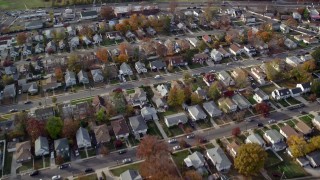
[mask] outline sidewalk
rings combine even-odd
[[[161,125],[158,120],[154,120],[155,123],[161,134],[164,139],[168,139],[168,137],[166,133],[164,131]]]

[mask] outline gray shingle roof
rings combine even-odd
[[[148,127],[143,118],[141,115],[137,115],[139,116],[134,116],[129,118],[130,125],[132,128],[134,132],[142,131],[148,129]]]
[[[184,123],[183,124],[187,122],[188,120],[188,118],[186,114],[182,112],[183,113],[179,113],[166,116],[164,118],[169,126],[175,125],[180,123]]]
[[[54,146],[55,150],[57,150],[69,148],[69,146],[67,138],[60,138],[62,139],[58,139],[54,141]]]
[[[194,166],[192,167],[196,168],[199,168],[203,166],[204,166],[204,164],[205,160],[203,156],[200,152],[197,151],[195,152],[187,157],[187,158],[184,159],[184,161],[188,167]]]
[[[138,171],[134,170],[128,170],[126,171],[121,174],[120,175],[120,179],[123,180],[142,180],[142,178]]]
[[[215,101],[211,101],[203,103],[203,107],[207,113],[211,116],[217,116],[222,114],[222,112],[217,106],[214,102]]]
[[[188,110],[190,114],[191,114],[197,119],[195,120],[202,119],[204,117],[206,117],[206,114],[205,113],[199,105],[195,105],[193,106],[188,106]]]
[[[248,141],[252,143],[256,143],[260,145],[266,144],[265,143],[264,141],[261,136],[260,138],[260,135],[256,134],[252,134],[248,136],[247,139]]]
[[[228,167],[232,165],[232,164],[224,152],[220,147],[214,147],[216,148],[212,148],[207,150],[207,154],[212,161],[213,159],[215,166],[219,169],[224,169],[224,167]]]

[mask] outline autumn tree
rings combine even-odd
[[[293,27],[297,27],[298,25],[297,19],[296,21],[293,17],[291,17],[284,22],[287,26]]]
[[[117,58],[117,62],[120,63],[127,62],[129,58],[127,54],[120,54]]]
[[[181,148],[185,148],[189,147],[189,144],[183,139],[182,138],[179,142],[179,145]]]
[[[106,63],[108,60],[108,50],[105,48],[100,48],[96,53],[97,58],[104,63]]]
[[[255,106],[255,110],[260,114],[261,114],[265,117],[269,114],[270,110],[270,109],[269,105],[265,102],[260,102],[262,103],[257,103]]]
[[[305,61],[302,65],[302,67],[305,71],[309,72],[313,72],[317,67],[316,61],[312,59],[312,60]]]
[[[273,80],[271,81],[277,80],[282,76],[280,75],[281,73],[274,68],[274,66],[273,62],[267,62],[269,63],[265,63],[265,69],[266,75],[268,80]]]
[[[316,62],[319,62],[320,60],[320,47],[317,47],[311,54],[311,55]]]
[[[114,18],[114,11],[112,7],[110,6],[103,6],[102,8],[101,6],[100,14],[102,18],[109,20],[113,18]]]
[[[18,45],[22,45],[26,43],[27,39],[28,38],[26,33],[24,32],[20,32],[22,33],[18,33],[16,37],[16,40]]]
[[[107,147],[106,146],[102,146],[99,151],[101,155],[102,154],[104,156],[108,155],[109,153],[109,151]]]
[[[185,101],[188,103],[192,102],[191,101],[192,90],[191,86],[187,85],[183,88],[184,95],[185,97]]]
[[[256,175],[264,166],[265,161],[267,157],[267,153],[265,151],[259,144],[253,143],[247,143],[249,144],[244,144],[239,147],[234,163],[235,168],[242,174],[246,176]]]
[[[160,141],[160,139],[156,136],[146,135],[141,141],[137,148],[137,157],[141,159],[151,160],[155,156],[161,157],[159,156],[167,156],[170,151],[168,145],[165,141]]]
[[[93,37],[94,33],[93,29],[88,26],[82,26],[84,27],[80,30],[79,34],[80,32],[80,35],[85,36],[86,36],[86,37],[91,39]]]
[[[200,104],[204,101],[203,100],[197,93],[193,92],[191,95],[191,104],[194,105]]]
[[[183,75],[183,79],[186,84],[189,84],[191,82],[192,78],[191,74],[188,72],[184,72]]]
[[[60,165],[64,163],[64,159],[61,155],[57,155],[55,159],[55,163],[58,165]]]
[[[124,24],[120,23],[119,23],[115,25],[115,29],[120,32],[124,34],[128,29]]]
[[[156,54],[161,57],[165,57],[167,54],[167,49],[165,45],[160,43],[156,43]]]
[[[45,133],[45,125],[43,121],[40,121],[34,118],[29,118],[31,119],[28,119],[26,127],[27,132],[30,137],[32,142],[34,143],[36,139],[40,136],[43,136]]]
[[[300,137],[298,136],[295,135],[288,137],[287,142],[288,145],[291,153],[294,158],[300,157],[306,155],[308,152],[307,148],[308,148],[307,142],[302,138],[304,137]]]
[[[240,88],[244,88],[248,86],[249,84],[248,77],[248,73],[244,70],[240,69],[236,69],[235,72],[237,73],[237,77],[235,79],[235,83],[236,87]]]
[[[318,135],[319,136],[315,136],[310,139],[310,143],[315,149],[320,150],[320,136]]]
[[[2,76],[2,81],[4,85],[9,85],[14,83],[14,81],[13,77],[5,74],[5,75]]]
[[[187,180],[202,180],[202,177],[197,171],[193,170],[189,170],[184,173],[184,178]]]
[[[74,54],[70,54],[67,61],[67,66],[69,71],[77,72],[81,70],[81,66],[82,66],[81,64],[80,57],[79,55],[72,53]]]
[[[129,22],[129,24],[132,30],[137,30],[139,26],[138,22],[139,24],[138,15],[136,14],[134,14],[130,16],[128,20]]]
[[[64,123],[62,130],[62,133],[63,137],[64,137],[68,139],[73,139],[76,135],[76,133],[80,126],[79,121],[75,120],[65,120]]]
[[[60,117],[50,117],[47,122],[46,127],[46,129],[52,139],[57,139],[58,137],[61,133],[63,127],[63,123]]]
[[[229,34],[228,33],[225,37],[225,41],[230,44],[230,42],[231,44],[233,40],[233,36]]]
[[[316,80],[313,80],[311,86],[311,92],[317,95],[318,96],[320,96],[320,81]]]
[[[62,82],[63,80],[63,73],[61,68],[55,68],[55,76],[58,82]]]
[[[220,97],[220,92],[218,88],[218,83],[217,81],[213,83],[212,83],[209,88],[208,92],[208,96],[213,99],[216,100]]]
[[[232,135],[235,137],[239,136],[241,133],[241,129],[238,127],[236,127],[232,129]]]
[[[290,71],[290,75],[292,79],[293,78],[298,82],[300,83],[309,82],[312,80],[312,74],[307,72],[303,67],[299,66],[295,67]]]
[[[243,121],[246,113],[246,111],[244,110],[240,111],[239,111],[233,114],[234,119],[238,122],[242,121],[242,119]]]
[[[185,100],[185,96],[182,89],[181,89],[176,86],[175,86],[171,88],[168,95],[168,105],[173,107],[177,107],[181,105],[182,105]]]
[[[104,122],[106,120],[106,116],[105,111],[102,107],[96,114],[96,117],[97,121],[102,122]]]

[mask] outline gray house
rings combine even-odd
[[[3,96],[6,98],[14,98],[16,95],[16,89],[14,84],[9,84],[11,85],[6,85],[3,91]]]
[[[149,67],[150,65],[150,69],[155,71],[158,70],[166,69],[166,65],[165,62],[164,62],[160,60],[157,60],[150,62]]]
[[[49,41],[51,42],[48,42],[45,50],[47,51],[45,52],[50,52],[51,51],[55,52],[57,50],[56,47],[55,43],[53,41]]]
[[[95,83],[96,82],[97,83],[98,82],[102,82],[104,79],[104,77],[103,77],[101,69],[93,69],[95,70],[91,70],[92,77]]]
[[[124,62],[124,63],[121,64],[119,74],[124,75],[133,75],[133,72],[131,68],[128,64]]]
[[[178,113],[170,115],[164,117],[165,122],[168,127],[174,126],[175,125],[179,125],[180,123],[183,124],[187,123],[188,119],[187,115],[185,113],[181,112],[182,113]]]
[[[250,107],[251,107],[251,103],[245,98],[241,95],[240,94],[236,94],[233,96],[232,97],[233,102],[237,105],[240,110],[246,109]]]
[[[48,141],[46,137],[39,136],[35,142],[35,147],[34,145],[35,152],[35,156],[43,156],[49,154],[49,146]]]
[[[188,167],[192,167],[196,169],[198,169],[204,167],[205,163],[205,160],[203,156],[200,152],[197,151],[192,154],[188,156],[184,160],[184,161],[187,166]]]
[[[70,154],[68,140],[67,138],[60,138],[62,139],[58,139],[54,141],[54,148],[56,152],[57,155],[66,156],[70,156]]]
[[[214,117],[221,116],[222,114],[222,112],[214,102],[215,101],[211,101],[203,103],[203,107],[205,111],[210,115],[208,116]]]
[[[277,130],[273,129],[265,131],[264,138],[269,142],[272,144],[272,148],[276,151],[280,151],[286,148],[286,143],[284,142],[284,138]]]
[[[148,127],[144,119],[141,115],[139,115],[137,116],[129,117],[129,122],[136,139],[139,139],[147,133]]]
[[[65,79],[66,87],[70,87],[71,86],[76,85],[76,80],[75,73],[71,71],[67,70],[66,74],[65,75]]]
[[[82,70],[80,71],[79,71],[77,75],[78,77],[79,83],[88,84],[89,82],[89,80],[87,72],[86,72]]]
[[[40,53],[44,52],[44,45],[42,43],[38,43],[35,47],[35,53]]]
[[[42,107],[44,108],[39,108],[35,109],[33,113],[36,118],[41,120],[45,120],[51,117],[55,116],[55,112],[53,108],[54,107]]]
[[[260,137],[260,135],[254,133],[250,135],[249,135],[245,141],[247,143],[256,143],[260,145],[261,147],[266,148],[266,144],[264,140]]]
[[[95,34],[93,37],[94,44],[100,44],[103,40],[101,34]]]
[[[141,111],[141,115],[144,119],[144,120],[148,121],[146,120],[158,120],[157,112],[155,108],[146,106],[142,108]]]
[[[80,127],[77,132],[76,135],[77,142],[78,148],[86,148],[91,147],[91,139],[87,129],[86,129],[82,127]]]
[[[220,147],[214,147],[216,148],[207,149],[206,156],[211,160],[213,164],[219,172],[220,171],[229,170],[231,168],[232,164],[229,159],[224,152]]]
[[[207,115],[206,114],[200,106],[201,105],[195,105],[193,106],[188,106],[187,108],[190,115],[193,121],[195,121],[206,119]]]
[[[138,171],[136,170],[127,170],[121,174],[120,175],[120,180],[142,180],[142,178]]]

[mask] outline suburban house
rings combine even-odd
[[[312,152],[306,155],[306,158],[309,160],[311,167],[315,168],[320,166],[320,151],[318,150],[313,152]]]
[[[293,67],[297,67],[299,65],[303,63],[303,61],[299,58],[295,56],[289,56],[291,57],[286,57],[286,60],[285,60],[287,64],[288,64]]]
[[[135,64],[135,68],[139,74],[142,73],[147,73],[147,67],[146,69],[145,64],[139,61],[138,60]]]
[[[158,92],[159,92],[162,97],[164,97],[168,95],[169,91],[169,89],[167,85],[165,84],[161,84],[156,87],[156,88]]]
[[[22,92],[24,93],[28,93],[32,95],[37,94],[38,92],[38,86],[36,82],[31,82],[29,83],[23,84],[22,87]]]
[[[60,40],[58,44],[59,45],[59,49],[63,50],[64,49],[66,45],[64,41],[65,40]]]
[[[131,65],[126,64],[128,63],[123,62],[120,67],[119,74],[124,75],[133,75],[133,72],[130,66]]]
[[[293,41],[291,39],[287,38],[286,40],[285,38],[284,45],[289,49],[293,49],[297,48],[297,44]]]
[[[193,91],[203,100],[207,100],[208,99],[207,92],[206,90],[201,88],[202,87],[199,87],[195,90],[197,91]]]
[[[70,48],[76,48],[80,43],[79,37],[78,36],[74,36],[76,37],[72,37],[69,41],[69,44]]]
[[[67,32],[69,36],[75,36],[76,35],[76,31],[74,27],[72,26],[68,26],[67,28]]]
[[[225,71],[220,71],[218,74],[218,79],[226,86],[236,85],[235,84],[235,82],[233,78]]]
[[[312,122],[316,128],[320,130],[320,116],[315,116],[312,120]]]
[[[227,149],[230,155],[234,158],[235,158],[238,150],[239,150],[240,146],[234,141],[233,142],[228,144],[227,147]]]
[[[256,143],[258,144],[265,149],[266,148],[266,144],[265,142],[259,134],[254,133],[250,135],[246,138],[245,143]]]
[[[149,35],[153,36],[157,33],[156,32],[152,27],[148,27],[147,26],[146,31]]]
[[[192,59],[193,64],[194,63],[198,63],[202,64],[208,60],[209,58],[209,56],[207,54],[203,53],[198,53],[197,55],[196,53]]]
[[[296,87],[301,88],[302,92],[305,93],[310,92],[311,88],[311,83],[309,82],[305,82],[307,83],[300,83],[296,85]]]
[[[68,139],[66,138],[62,138],[60,139],[54,140],[54,148],[56,152],[56,155],[66,156],[70,156],[70,152],[69,148]]]
[[[78,77],[79,83],[86,84],[90,83],[89,82],[89,80],[87,72],[83,71],[85,70],[80,70],[77,75]]]
[[[235,112],[237,109],[237,105],[228,97],[224,98],[220,98],[218,101],[218,104],[220,108],[221,109],[226,112],[228,113],[229,112]]]
[[[127,31],[125,35],[126,38],[130,39],[135,38],[135,36],[131,31]]]
[[[55,52],[57,50],[56,47],[55,43],[53,41],[49,41],[51,42],[48,42],[45,49],[47,53],[51,52]]]
[[[295,125],[295,128],[304,135],[308,135],[308,134],[312,133],[312,129],[304,122],[299,120]]]
[[[112,121],[111,120],[111,125],[113,129],[115,135],[117,139],[119,139],[123,138],[127,139],[129,135],[129,128],[124,118],[120,119]]]
[[[92,42],[87,36],[83,36],[82,39],[82,40],[87,46],[91,44]]]
[[[305,44],[315,44],[319,43],[319,40],[315,37],[306,37],[308,38],[304,38],[303,41]]]
[[[187,156],[184,160],[185,163],[188,168],[192,167],[196,169],[197,170],[202,171],[199,169],[201,169],[205,166],[206,162],[203,156],[200,152],[197,151],[193,153],[192,154]]]
[[[81,11],[80,14],[81,19],[84,20],[94,19],[98,17],[98,15],[97,11]]]
[[[32,54],[32,47],[29,43],[28,45],[26,44],[23,46],[22,55],[27,56]]]
[[[287,125],[280,127],[280,131],[281,135],[282,135],[287,139],[291,136],[299,136],[299,135],[291,126]]]
[[[18,47],[11,47],[10,50],[10,57],[14,58],[19,56],[20,52],[18,51],[20,51]]]
[[[201,105],[196,105],[192,106],[188,106],[187,108],[188,112],[190,115],[193,121],[203,120],[206,119],[207,115],[206,114],[200,106]]]
[[[38,107],[40,108],[36,108],[33,113],[31,111],[31,115],[32,113],[37,119],[42,120],[46,120],[51,117],[55,116],[55,112],[53,107]]]
[[[223,56],[223,54],[219,51],[215,49],[212,49],[211,53],[210,54],[211,58],[216,62],[220,62],[222,60]]]
[[[32,21],[25,23],[25,28],[28,30],[32,30],[39,29],[43,27],[43,22],[40,20],[36,20]]]
[[[302,20],[301,19],[301,14],[297,13],[299,12],[294,11],[292,14],[292,17],[298,21]]]
[[[217,117],[222,115],[222,111],[218,108],[214,101],[211,101],[203,103],[203,107],[205,111],[209,114],[209,116],[213,117]]]
[[[230,169],[232,165],[232,164],[224,152],[220,147],[214,147],[216,148],[207,149],[206,154],[207,157],[211,160],[213,164],[219,172],[220,171],[226,171]]]
[[[163,98],[155,95],[152,99],[152,100],[155,104],[157,108],[162,109],[167,109],[168,107],[166,100]]]
[[[211,43],[212,41],[211,37],[210,36],[206,34],[207,35],[203,35],[202,38],[202,40],[208,43]]]
[[[65,77],[65,81],[66,87],[69,87],[77,84],[75,74],[74,72],[67,70],[64,79]]]
[[[95,69],[91,70],[92,77],[94,81],[94,82],[99,83],[97,82],[102,82],[104,79],[104,77],[102,73],[101,69]]]
[[[166,65],[165,62],[164,62],[160,60],[156,60],[151,62],[150,63],[149,65],[151,70],[155,71],[159,70],[166,69]]]
[[[133,170],[129,169],[130,170],[127,170],[124,172],[120,174],[120,180],[141,180],[143,179],[137,170]]]
[[[272,148],[276,151],[280,151],[285,149],[286,147],[286,145],[284,141],[284,137],[276,130],[274,129],[269,130],[265,131],[264,138],[269,142],[272,144]]]
[[[93,37],[93,43],[96,44],[100,44],[103,40],[101,34],[95,34]]]
[[[142,38],[146,37],[146,33],[141,29],[138,29],[134,32],[136,32],[138,38],[142,39]]]
[[[16,150],[15,154],[16,162],[19,163],[31,160],[32,159],[31,148],[31,142],[29,141],[23,141],[25,142],[16,143]]]
[[[224,49],[225,48],[220,47],[218,50],[222,55],[223,59],[224,58],[230,57],[231,54]]]
[[[233,101],[237,106],[240,110],[246,109],[252,106],[251,104],[246,98],[239,94],[236,94],[232,96],[232,99]]]
[[[181,112],[182,113],[178,113],[170,115],[164,117],[164,120],[167,126],[167,127],[176,126],[174,125],[179,125],[180,123],[183,124],[187,123],[188,119],[187,115],[185,113]]]
[[[111,138],[109,134],[108,128],[106,124],[104,124],[102,125],[93,127],[93,132],[94,130],[95,137],[97,144],[101,144],[105,143],[110,142]]]
[[[99,111],[102,107],[104,110],[106,106],[106,102],[104,98],[98,95],[96,96],[92,99],[92,106],[97,110],[95,111]]]
[[[86,129],[82,127],[80,127],[77,131],[76,136],[77,144],[78,148],[86,148],[91,147],[91,139],[87,129]]]
[[[244,50],[248,55],[253,56],[257,54],[257,52],[254,46],[246,45],[248,46],[244,46]]]
[[[6,85],[3,91],[3,97],[8,98],[14,98],[16,95],[16,89],[15,84],[9,84],[11,85]]]
[[[265,81],[266,75],[263,70],[259,67],[252,67],[251,69],[251,73],[252,75],[259,84],[263,85],[267,82]]]
[[[295,88],[289,89],[291,96],[292,97],[296,97],[301,95],[302,93],[302,92],[301,88],[297,87]]]
[[[116,31],[111,31],[113,32],[106,32],[106,37],[111,40],[122,40],[122,37],[120,36],[120,32]]]
[[[157,115],[157,110],[153,107],[146,106],[142,108],[141,111],[141,115],[145,121],[152,120],[159,120],[158,116]]]
[[[168,60],[169,64],[173,67],[183,66],[187,66],[188,64],[189,63],[185,62],[182,56],[172,56],[168,58]]]
[[[269,99],[269,96],[263,91],[261,89],[257,88],[256,90],[255,88],[255,95],[254,93],[253,98],[256,102],[260,103],[266,101],[270,100]]]
[[[312,55],[308,54],[304,55],[301,55],[300,58],[303,62],[308,61],[313,59]]]
[[[191,37],[193,38],[186,38],[192,46],[197,47],[198,43],[198,39]]]
[[[215,80],[215,75],[211,73],[208,73],[203,76],[203,81],[208,85],[206,86],[210,86]]]
[[[243,53],[243,49],[236,44],[231,44],[229,49],[232,54],[235,55],[241,55],[239,54]]]
[[[282,23],[280,26],[280,28],[281,32],[285,34],[289,33],[290,29],[288,26]]]
[[[249,16],[242,14],[241,16],[241,20],[246,23],[255,23],[256,22],[256,18],[253,16]]]
[[[148,128],[148,127],[144,119],[141,115],[136,115],[138,116],[129,117],[129,122],[132,129],[134,135],[136,139],[140,139],[145,135],[146,135]]]
[[[35,47],[35,53],[40,53],[44,52],[45,48],[44,50],[44,45],[41,43],[37,43]]]
[[[260,44],[259,44],[255,46],[259,53],[263,55],[268,53],[269,51],[269,47],[267,43],[262,43]]]
[[[42,156],[46,155],[50,153],[48,141],[46,137],[40,136],[36,139],[34,148],[35,152],[35,156]]]
[[[272,98],[273,98],[277,100],[285,99],[291,96],[290,92],[288,88],[284,88],[280,89],[275,89],[274,92],[273,90],[271,94]]]
[[[128,94],[130,95],[126,96],[126,99],[128,103],[129,104],[130,104],[134,107],[140,106],[138,107],[142,108],[146,103],[147,105],[147,97],[146,93],[143,89],[137,88],[136,90],[135,88],[135,92],[132,96],[132,94]]]

